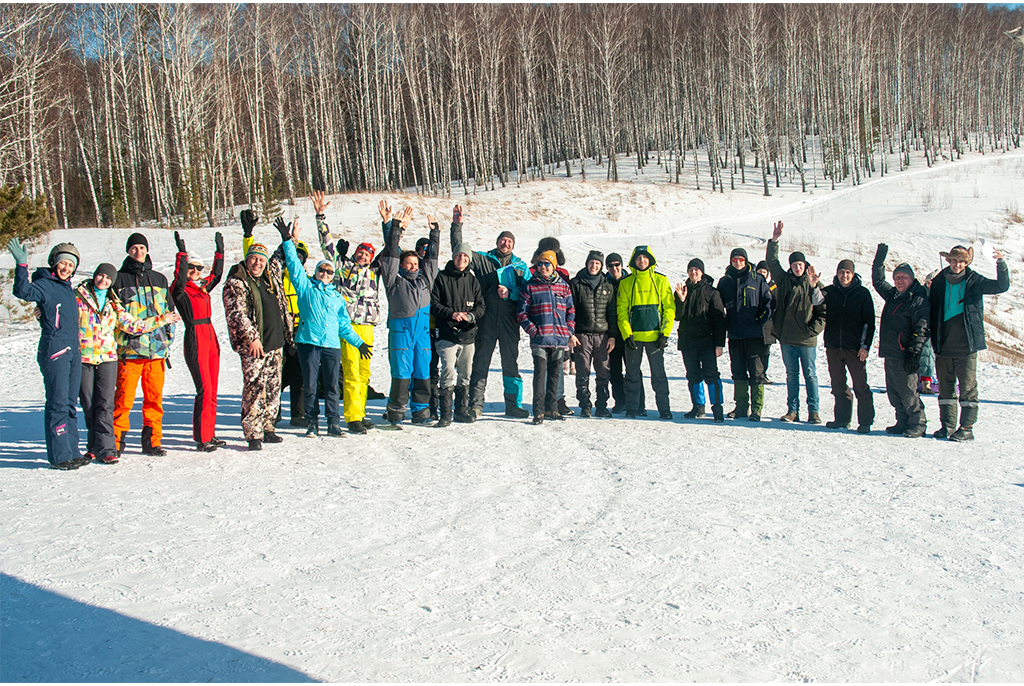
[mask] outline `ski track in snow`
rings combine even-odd
[[[892,438],[878,431],[891,422],[880,359],[868,361],[878,419],[871,437],[777,422],[785,404],[784,370],[774,347],[764,423],[689,421],[684,368],[673,344],[666,358],[675,421],[572,419],[539,427],[501,417],[501,387],[494,360],[483,421],[442,431],[419,427],[358,437],[305,439],[286,426],[284,443],[252,456],[241,450],[239,362],[227,343],[220,297],[215,297],[215,321],[222,347],[219,431],[231,445],[211,455],[191,450],[192,383],[176,345],[165,391],[165,459],[139,455],[140,399],[133,414],[129,451],[120,464],[64,473],[43,469],[42,392],[32,325],[16,325],[0,343],[0,522],[0,620],[0,679],[78,681],[292,680],[367,681],[1020,681],[1024,678],[1024,609],[1019,538],[1024,480],[1020,426],[1024,379],[1018,368],[979,363],[982,411],[974,444]],[[707,255],[708,272],[717,277],[738,237],[746,236],[753,261],[775,218],[785,219],[784,252],[800,240],[815,241],[826,275],[843,251],[859,249],[858,270],[867,274],[877,240],[923,269],[954,242],[952,222],[996,229],[994,217],[1019,185],[1024,160],[1010,155],[887,176],[850,189],[793,202],[791,189],[770,200],[739,192],[722,196],[653,185],[547,182],[475,196],[466,232],[476,250],[489,248],[497,221],[516,228],[520,255],[529,258],[551,210],[574,274],[591,246],[627,254],[638,241],[652,240],[660,266],[675,280],[691,255]],[[1020,234],[1013,227],[999,240],[1011,261],[1012,292],[985,305],[1013,322],[1021,321]],[[374,238],[374,199],[337,195],[328,214]],[[82,262],[115,261],[130,230],[91,231]],[[954,182],[967,188],[951,207],[923,213],[919,197]],[[372,368],[375,388],[386,388],[385,327],[379,326]],[[170,276],[171,232],[149,230],[159,268]],[[626,209],[601,234],[579,227],[619,203]],[[827,366],[820,346],[817,363],[824,419],[831,418]],[[211,250],[210,229],[188,233],[189,249]],[[721,246],[707,245],[707,228],[731,226]],[[528,392],[532,382],[528,346],[521,342],[520,361]],[[925,399],[931,429],[938,427],[935,398]],[[971,205],[971,174],[981,181],[977,209]],[[368,416],[379,421],[383,401],[372,401]],[[304,206],[299,215],[311,233],[312,212]],[[228,227],[225,240],[237,246],[239,230]],[[829,228],[825,235],[807,233],[809,225]],[[659,221],[670,228],[641,234]]]

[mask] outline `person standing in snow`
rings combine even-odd
[[[441,428],[449,426],[453,420],[464,423],[471,423],[475,420],[468,407],[470,376],[478,321],[483,317],[485,310],[483,294],[478,281],[469,267],[473,253],[468,244],[464,243],[454,247],[452,258],[434,280],[431,295],[431,314],[436,324],[437,332],[434,348],[440,360],[439,397],[439,417],[436,426]]]
[[[212,323],[212,305],[209,293],[220,282],[223,269],[224,238],[220,232],[215,232],[215,252],[210,274],[204,278],[202,274],[205,267],[199,255],[190,255],[178,231],[174,233],[177,250],[175,275],[171,287],[171,296],[185,324],[184,357],[196,388],[193,415],[193,437],[200,452],[211,452],[227,443],[215,437],[220,357],[220,347]]]
[[[930,308],[931,342],[935,353],[939,388],[939,404],[941,427],[932,436],[959,442],[974,440],[973,427],[978,418],[977,351],[986,349],[983,296],[1004,293],[1010,288],[1009,271],[1002,252],[995,250],[997,279],[990,279],[970,269],[973,258],[973,248],[956,245],[948,252],[939,253],[949,264],[933,280],[929,296]],[[957,401],[960,408],[959,427],[954,430],[957,425]],[[955,391],[959,381],[959,398]]]
[[[924,344],[920,358],[919,371],[919,385],[918,389],[920,395],[934,395],[937,391],[937,382],[935,366],[936,362],[934,351],[930,337]],[[940,270],[935,270],[926,276],[923,284],[926,290],[930,293],[931,286],[935,277],[938,275]]]
[[[19,299],[37,304],[41,331],[37,352],[37,362],[42,372],[45,392],[44,429],[47,457],[51,467],[60,470],[74,470],[90,461],[80,454],[76,413],[76,395],[79,391],[82,369],[79,339],[76,295],[70,281],[78,267],[80,254],[72,243],[60,243],[49,252],[48,268],[38,268],[29,282],[28,251],[15,237],[7,245],[16,263],[13,295]]]
[[[143,395],[142,453],[153,456],[162,456],[167,454],[161,446],[163,409],[162,405],[165,368],[169,366],[170,347],[173,340],[174,328],[172,323],[140,335],[132,335],[120,330],[116,332],[119,361],[115,395],[114,426],[119,456],[125,449],[126,436],[130,428],[130,413],[134,403],[137,386],[141,380]],[[173,310],[166,277],[152,268],[147,237],[140,233],[133,233],[128,239],[126,245],[127,254],[113,286],[114,292],[130,314],[139,319],[154,317]]]
[[[522,406],[523,384],[518,365],[520,329],[516,319],[520,285],[530,276],[528,265],[513,253],[515,238],[512,232],[505,230],[498,235],[495,248],[486,252],[477,252],[472,256],[470,266],[480,284],[485,299],[485,315],[478,324],[470,386],[470,410],[478,420],[482,414],[488,373],[495,346],[499,348],[501,362],[506,417],[525,418],[530,415]],[[463,214],[462,207],[456,204],[449,236],[452,249],[463,242],[462,228]]]
[[[617,328],[617,305],[615,297],[616,289],[603,272],[604,256],[600,251],[592,250],[588,255],[585,267],[579,271],[570,283],[575,311],[575,322],[574,335],[570,340],[575,361],[576,379],[576,397],[580,404],[581,417],[586,418],[592,415],[592,407],[597,417],[611,417],[613,413],[608,409],[610,375],[609,354],[615,349]],[[596,402],[592,405],[589,384],[591,365],[596,379]]]
[[[896,414],[896,423],[886,428],[887,433],[912,438],[924,437],[926,429],[926,415],[917,390],[919,358],[924,342],[928,336],[928,295],[923,286],[916,280],[913,269],[906,263],[900,263],[893,271],[893,286],[885,278],[884,262],[888,253],[888,245],[879,243],[872,267],[872,282],[875,290],[885,302],[879,323],[879,354],[884,360],[887,394]]]
[[[823,288],[825,313],[824,343],[834,402],[834,420],[826,423],[826,428],[839,429],[849,428],[853,409],[853,396],[857,397],[858,433],[868,434],[875,415],[871,390],[867,383],[866,364],[875,331],[875,317],[874,306],[870,291],[862,285],[861,277],[855,273],[855,263],[845,258],[839,262],[832,285]],[[852,394],[847,381],[847,370],[853,389]]]
[[[626,379],[625,386],[627,418],[636,418],[639,401],[639,388],[642,383],[640,367],[645,352],[651,369],[651,378],[661,419],[672,419],[669,403],[669,387],[664,365],[664,353],[675,317],[675,301],[669,279],[654,270],[656,261],[648,246],[642,245],[634,248],[629,265],[633,272],[620,282],[617,297],[617,323],[625,344]]]
[[[773,322],[770,317],[765,323],[763,327],[764,339],[764,351],[762,355],[762,362],[764,370],[765,385],[772,385],[773,383],[767,374],[770,360],[771,346],[778,342],[774,330]],[[771,301],[772,311],[775,312],[775,295],[777,288],[777,284],[773,281],[766,261],[762,260],[755,267],[756,272],[762,276],[767,282],[771,296]]]
[[[624,382],[625,360],[625,345],[617,324],[617,313],[616,313],[613,336],[616,343],[609,354],[609,362],[611,394],[614,404],[611,410],[612,415],[625,412],[625,386]],[[616,253],[610,253],[605,260],[607,269],[606,278],[614,287],[613,299],[617,302],[618,288],[622,279],[630,274],[623,267],[621,254]],[[641,377],[641,383],[639,387],[638,416],[647,416],[644,386]]]
[[[421,262],[415,251],[400,251],[401,236],[412,217],[412,208],[408,207],[393,218],[390,206],[382,200],[378,208],[384,224],[387,243],[380,262],[381,276],[388,299],[389,356],[392,378],[392,383],[387,406],[387,418],[392,427],[396,427],[404,420],[407,403],[411,412],[414,425],[429,422],[429,404],[430,398],[429,365],[431,353],[429,334],[431,291],[438,269],[439,228],[434,217],[428,215],[430,238],[426,259]]]
[[[534,362],[533,400],[533,424],[542,424],[545,418],[556,420],[563,419],[556,406],[558,379],[562,372],[562,359],[574,333],[575,323],[575,311],[570,285],[556,272],[558,260],[554,251],[544,251],[538,258],[536,271],[520,289],[517,321],[530,338],[532,355]]]
[[[284,248],[279,248],[271,257],[267,246],[253,242],[242,261],[230,269],[224,283],[222,295],[231,347],[240,355],[243,380],[241,425],[250,451],[262,450],[263,443],[279,443],[283,440],[274,430],[279,405],[283,349],[294,345],[293,321],[282,282],[284,267]]]
[[[674,292],[676,300],[675,317],[679,323],[678,334],[678,346],[685,366],[692,407],[684,416],[693,419],[705,416],[706,403],[704,389],[706,383],[715,424],[724,422],[723,391],[717,360],[723,355],[727,330],[726,311],[719,292],[714,287],[712,278],[705,274],[705,266],[702,260],[695,258],[688,263],[687,270],[688,280],[677,285]]]
[[[819,285],[819,275],[801,251],[794,252],[789,255],[790,270],[782,270],[779,259],[779,240],[782,234],[783,222],[779,221],[774,225],[773,237],[767,242],[766,261],[773,279],[777,285],[776,302],[773,318],[774,335],[778,338],[787,375],[787,411],[780,419],[784,422],[799,422],[799,407],[800,373],[802,369],[806,394],[809,424],[820,424],[819,405],[820,400],[816,370],[817,337],[824,328],[824,298]]]
[[[312,196],[320,245],[324,256],[335,268],[337,286],[345,298],[352,327],[362,341],[372,348],[374,344],[374,327],[380,322],[379,271],[373,264],[375,253],[374,246],[368,242],[359,243],[351,257],[348,256],[350,243],[343,239],[332,245],[330,239],[330,230],[324,214],[331,201],[325,201],[323,192],[315,191]],[[342,395],[345,420],[350,433],[364,434],[375,426],[365,415],[370,379],[370,358],[364,358],[358,348],[342,340],[341,347],[341,371],[344,391]]]
[[[734,383],[734,399],[737,406],[726,416],[735,418],[749,417],[750,421],[760,421],[763,409],[765,379],[763,362],[764,346],[764,324],[772,315],[772,295],[765,279],[755,271],[749,263],[745,249],[736,247],[730,254],[730,265],[716,286],[726,310],[731,372]]]

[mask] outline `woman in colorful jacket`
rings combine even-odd
[[[79,452],[75,396],[79,390],[81,375],[81,353],[78,340],[77,303],[70,280],[77,269],[80,257],[78,251],[72,243],[60,243],[49,253],[48,268],[37,268],[30,283],[28,272],[28,251],[15,237],[7,244],[16,264],[13,293],[18,299],[36,303],[40,312],[41,335],[37,351],[37,362],[42,372],[45,392],[44,426],[47,457],[52,469],[73,470],[89,462]]]
[[[411,408],[413,424],[429,422],[430,381],[429,366],[431,355],[429,331],[431,294],[433,283],[438,271],[439,227],[434,216],[428,216],[430,240],[425,258],[422,262],[414,250],[401,251],[399,245],[404,230],[412,216],[412,209],[408,207],[392,219],[390,207],[382,200],[379,207],[384,224],[388,226],[386,247],[380,261],[381,275],[389,305],[389,354],[392,382],[387,408],[387,419],[392,427],[399,427],[405,416],[406,404]]]
[[[530,338],[531,350],[534,362],[533,405],[533,424],[542,424],[545,418],[560,420],[564,418],[556,409],[558,381],[562,371],[562,361],[569,343],[575,332],[575,311],[570,285],[555,271],[558,263],[555,251],[548,250],[539,254],[535,274],[520,288],[517,321]]]
[[[171,287],[171,296],[185,324],[184,357],[196,388],[193,415],[193,437],[200,452],[211,452],[227,443],[215,437],[220,354],[219,344],[211,320],[212,311],[210,293],[221,280],[223,268],[223,235],[219,232],[215,232],[215,253],[211,272],[205,279],[202,275],[204,266],[200,257],[188,254],[185,243],[176,230],[174,234],[177,250],[175,275]]]
[[[96,268],[93,278],[82,282],[76,290],[82,370],[79,396],[88,432],[86,457],[108,464],[118,463],[118,457],[113,422],[113,414],[118,363],[115,329],[130,335],[138,335],[152,331],[167,324],[180,322],[182,318],[175,311],[140,319],[133,316],[127,311],[111,287],[117,276],[116,266],[103,262]]]

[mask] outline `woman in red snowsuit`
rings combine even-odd
[[[199,451],[212,452],[226,443],[215,437],[220,350],[211,319],[211,299],[209,293],[221,280],[223,265],[223,237],[219,231],[215,235],[216,249],[211,273],[206,277],[202,277],[203,265],[201,259],[188,255],[184,241],[176,230],[175,236],[177,248],[175,275],[171,288],[171,294],[176,308],[186,327],[184,342],[184,357],[195,384],[197,393],[194,405],[193,422],[193,434]]]

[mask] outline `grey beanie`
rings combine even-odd
[[[453,258],[457,255],[461,253],[465,254],[471,258],[473,254],[472,250],[468,242],[463,241],[456,245],[452,253]]]
[[[904,272],[908,274],[912,279],[916,277],[913,269],[908,263],[904,262],[905,263],[901,263],[894,268],[893,272],[894,276],[897,272]]]
[[[586,262],[587,265],[592,260],[596,260],[604,264],[604,257],[603,253],[597,250],[591,250],[588,255]]]
[[[101,274],[106,275],[112,282],[116,280],[117,276],[117,270],[115,266],[109,263],[100,263],[94,272],[94,277]]]

